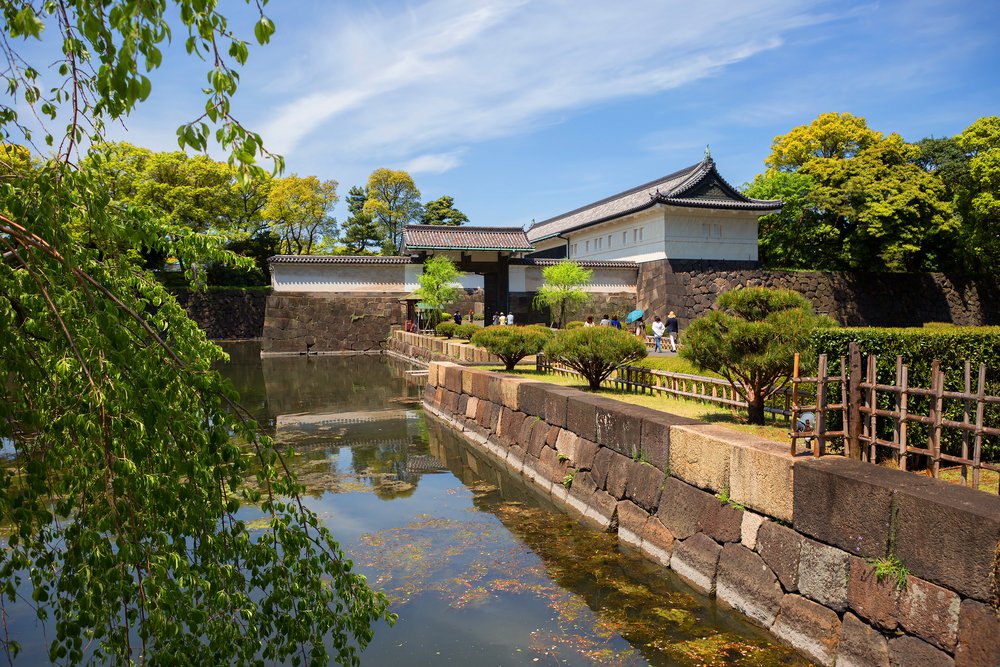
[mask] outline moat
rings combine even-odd
[[[500,664],[626,665],[807,665],[795,652],[774,642],[768,635],[688,588],[672,573],[619,546],[616,537],[585,528],[547,502],[520,479],[502,470],[421,409],[422,380],[406,363],[378,356],[260,358],[255,344],[227,345],[233,361],[223,369],[265,428],[294,453],[289,460],[308,491],[308,504],[323,518],[361,573],[389,596],[399,619],[394,628],[380,627],[361,660],[368,665]]]

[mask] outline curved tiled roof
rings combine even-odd
[[[584,268],[605,269],[637,269],[638,265],[636,262],[627,260],[577,260],[573,259],[574,263]],[[512,265],[546,267],[555,265],[567,260],[563,259],[543,258],[532,258],[518,258],[510,260],[509,264]]]
[[[404,229],[404,247],[411,250],[437,249],[510,251],[514,252],[531,251],[533,247],[522,228],[517,227],[454,226],[432,225],[407,225]]]
[[[566,213],[534,224],[526,234],[532,242],[621,217],[647,209],[657,204],[721,209],[772,210],[782,207],[780,200],[758,200],[747,197],[734,188],[719,175],[713,160],[709,157],[703,161],[658,179]]]
[[[299,255],[276,255],[267,259],[270,264],[406,264],[419,263],[414,259],[408,256],[355,256]]]

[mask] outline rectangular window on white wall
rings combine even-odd
[[[608,247],[611,248],[612,246],[612,236],[610,233],[607,237]]]
[[[623,230],[622,235],[622,241],[623,245],[627,245],[627,238],[628,232]]]
[[[604,240],[600,237],[595,240],[595,249],[599,251],[602,247],[602,240]]]
[[[585,243],[585,252],[589,252],[590,250],[590,242],[588,239]]]
[[[632,242],[635,243],[638,241],[638,230],[633,228],[632,233]]]
[[[642,227],[640,227],[638,231],[638,237],[639,241],[642,241],[643,239],[643,232],[644,228]]]
[[[571,251],[573,256],[576,256],[578,253],[578,246],[577,242],[572,244],[572,249]]]
[[[713,227],[714,236],[721,238],[722,234],[722,229],[721,225],[717,224],[716,223]]]
[[[703,223],[702,226],[702,233],[704,238],[709,238],[711,233],[711,227],[709,224]]]

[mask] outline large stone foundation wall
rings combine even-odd
[[[988,667],[1000,666],[1000,620],[994,607],[995,554],[1000,536],[1000,498],[912,474],[837,457],[790,457],[783,445],[680,417],[567,388],[443,362],[432,362],[424,398],[427,411],[452,425],[471,442],[535,485],[568,512],[596,528],[617,533],[620,541],[675,572],[699,591],[716,597],[722,606],[735,609],[821,665],[950,665]],[[897,556],[911,572],[900,587],[893,578],[877,578],[870,559]]]
[[[261,290],[237,290],[194,292],[186,290],[177,290],[174,295],[180,305],[186,310],[188,314],[211,339],[222,340],[256,339],[261,337],[264,325],[265,309],[269,291]]]
[[[467,343],[415,333],[408,332],[396,329],[391,334],[388,346],[389,351],[400,356],[426,363],[433,361],[450,361],[454,360],[468,363],[485,364],[503,364],[500,359],[486,350]]]
[[[406,309],[397,296],[317,293],[274,293],[268,296],[263,330],[262,353],[268,354],[350,352],[381,351],[385,349],[393,326],[403,326]]]
[[[659,314],[674,309],[684,324],[712,308],[718,294],[737,287],[760,286],[789,288],[801,293],[812,301],[818,312],[830,315],[844,325],[859,326],[918,326],[927,322],[952,322],[959,325],[972,326],[1000,324],[1000,280],[987,277],[965,277],[936,273],[917,274],[792,272],[756,269],[753,263],[682,260],[662,260],[640,264],[637,288],[639,307]]]

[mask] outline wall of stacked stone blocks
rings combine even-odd
[[[754,262],[728,262],[701,260],[660,260],[640,264],[637,279],[638,306],[656,314],[674,309],[684,325],[708,311],[720,293],[739,287],[757,286],[780,287],[795,290],[810,300],[818,312],[829,315],[845,326],[919,326],[927,322],[950,322],[963,326],[1000,325],[1000,279],[987,276],[972,277],[933,273],[902,274],[851,272],[800,272],[757,269]]]
[[[456,360],[468,363],[485,364],[503,364],[500,359],[486,350],[463,342],[420,334],[407,332],[397,329],[392,332],[388,347],[388,351],[407,358],[416,359],[423,362]]]
[[[996,549],[1000,536],[1000,498],[908,473],[836,457],[790,457],[786,446],[723,428],[572,389],[446,362],[431,362],[424,400],[427,410],[460,431],[466,439],[529,480],[564,509],[599,530],[616,531],[620,540],[677,574],[695,588],[743,614],[821,665],[952,665],[990,667],[1000,666],[1000,620],[993,606]],[[911,571],[901,589],[892,578],[878,579],[868,560],[894,553]]]
[[[262,338],[262,354],[290,354],[312,352],[345,352],[380,351],[385,349],[391,328],[404,325],[405,307],[397,297],[380,294],[364,294],[350,295],[323,293],[302,293],[284,294],[272,293],[267,301]]]
[[[188,314],[211,339],[222,340],[253,339],[260,337],[264,324],[266,303],[269,291],[265,290],[235,290],[194,292],[187,290],[177,290],[173,293],[179,304],[186,310]]]

